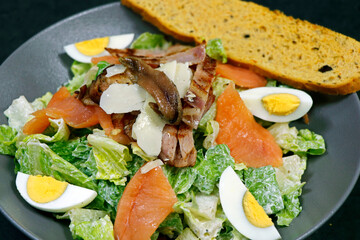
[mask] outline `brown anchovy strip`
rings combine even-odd
[[[123,58],[118,59],[123,65],[127,67],[132,74],[132,82],[136,83],[145,89],[155,100],[158,106],[158,110],[167,121],[171,124],[176,125],[180,123],[182,116],[182,106],[180,96],[176,87],[174,83],[167,77],[165,73],[158,71],[154,69],[150,66],[140,59],[135,57],[127,57]]]

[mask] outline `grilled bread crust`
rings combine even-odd
[[[254,3],[237,0],[169,0],[165,1],[153,0],[122,0],[122,4],[132,9],[141,15],[144,19],[159,28],[162,32],[182,41],[199,43],[216,38],[221,38],[229,59],[230,63],[248,68],[266,77],[275,79],[296,88],[328,94],[339,94],[344,95],[360,90],[360,43],[356,40],[321,26],[287,16],[278,10],[274,11]]]

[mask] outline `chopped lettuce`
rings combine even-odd
[[[67,89],[72,93],[79,89],[85,82],[85,77],[87,73],[90,69],[91,68],[91,64],[89,63],[83,63],[76,61],[74,61],[71,67],[71,70],[73,74],[74,75],[72,79],[68,81],[68,82],[66,85]]]
[[[237,231],[235,227],[234,227],[228,220],[223,223],[223,227],[216,238],[216,240],[246,240],[249,238],[247,238]]]
[[[302,192],[301,188],[298,189],[288,194],[284,195],[283,194],[283,199],[285,208],[278,213],[276,214],[277,218],[277,224],[280,226],[289,226],[293,219],[298,216],[299,213],[301,212],[302,208],[300,204],[299,197],[300,196]]]
[[[20,97],[14,100],[13,101],[11,105],[4,112],[5,115],[8,119],[8,125],[18,131],[22,130],[22,128],[30,117],[34,110],[32,106],[27,100],[24,96],[20,96]]]
[[[109,181],[103,180],[99,180],[98,183],[98,194],[109,204],[110,204],[115,210],[121,197],[125,188],[125,186],[119,185],[117,185]]]
[[[194,234],[190,228],[185,228],[182,232],[176,239],[177,240],[199,240],[199,238]]]
[[[131,142],[131,145],[132,153],[140,157],[146,161],[151,161],[156,159],[156,157],[152,156],[149,155],[144,152],[139,146],[136,142]]]
[[[111,65],[111,64],[105,61],[101,61],[97,63],[98,70],[97,71],[95,78],[97,78],[97,76],[101,75],[104,70]]]
[[[259,168],[249,168],[244,171],[244,180],[246,186],[255,198],[264,209],[267,214],[272,214],[277,212],[283,209],[284,205],[278,183],[277,184],[275,170],[272,166],[266,166]]]
[[[113,240],[114,238],[112,221],[106,212],[98,210],[82,209],[75,208],[67,212],[62,216],[57,216],[58,219],[70,219],[71,221],[70,225],[70,229],[74,238],[78,239],[79,238],[86,240],[96,240],[100,239],[105,240]]]
[[[206,125],[206,129],[204,134],[206,137],[204,140],[203,145],[205,149],[208,149],[215,146],[216,144],[216,142],[215,141],[218,135],[220,127],[218,122],[214,120],[209,120]]]
[[[64,120],[62,119],[49,119],[50,125],[52,129],[53,134],[54,132],[53,136],[49,136],[44,134],[35,134],[31,135],[28,137],[26,138],[31,138],[40,140],[42,142],[51,142],[64,141],[68,140],[70,133],[70,132]]]
[[[146,32],[142,34],[131,44],[130,48],[137,49],[164,49],[168,48],[171,44],[170,42],[166,41],[164,35],[160,34],[154,34],[147,32]]]
[[[206,52],[210,57],[223,63],[226,63],[227,61],[227,55],[223,46],[221,39],[217,38],[216,38],[208,41],[206,45]]]
[[[180,235],[183,230],[183,226],[182,221],[179,214],[177,213],[171,213],[171,214],[167,216],[167,217],[159,226],[157,230],[160,233],[169,237],[170,238],[175,238],[173,237]]]
[[[95,190],[97,190],[97,185],[86,175],[70,163],[62,158],[51,150],[49,146],[44,143],[41,143],[38,139],[32,138],[28,138],[18,144],[18,148],[15,154],[15,158],[16,158],[19,165],[19,171],[27,174],[34,175],[41,175],[52,176],[58,180],[65,181],[83,187]]]
[[[195,234],[199,239],[207,240],[214,239],[220,231],[222,227],[223,222],[225,221],[225,217],[221,211],[217,211],[217,206],[219,202],[219,197],[215,195],[208,196],[203,194],[193,196],[193,202],[184,202],[180,203],[177,207],[184,213],[184,218],[185,222]]]
[[[169,182],[174,190],[175,194],[181,194],[186,192],[190,189],[194,182],[197,176],[194,168],[190,167],[178,168],[166,165],[162,166],[164,172],[167,177]]]
[[[17,130],[9,126],[5,125],[0,125],[0,154],[4,154],[12,156],[14,156],[16,151],[17,131]]]
[[[207,194],[211,194],[214,190],[216,185],[219,181],[219,179],[223,171],[229,166],[234,166],[234,160],[230,154],[229,148],[226,145],[222,144],[209,149],[203,158],[201,156],[198,152],[198,157],[197,161],[201,160],[195,168],[196,173],[197,177],[193,185],[199,189],[203,193]]]
[[[300,205],[299,196],[301,195],[303,183],[301,182],[301,178],[306,168],[306,159],[300,157],[296,155],[291,155],[293,156],[284,157],[282,166],[276,169],[276,177],[281,191],[284,204],[284,209],[277,213],[277,221],[278,225],[283,226],[288,226],[295,217],[300,213],[302,209]]]
[[[80,137],[82,138],[77,138],[66,141],[64,140],[55,142],[49,145],[50,148],[61,157],[63,158],[71,163],[75,163],[78,161],[86,160],[88,159],[90,154],[91,148],[88,144],[86,137]]]
[[[283,165],[277,168],[275,168],[276,172],[276,177],[281,193],[284,195],[288,194],[300,188],[305,184],[301,182],[301,178],[306,168],[306,159],[302,158],[297,155],[291,155],[293,156],[284,157],[283,160]]]
[[[87,138],[89,142],[92,146],[98,172],[97,171],[96,178],[98,179],[109,180],[114,183],[118,185],[124,185],[126,181],[126,176],[130,173],[126,167],[127,162],[131,160],[131,156],[128,148],[105,136],[98,134],[90,134]]]
[[[48,92],[46,94],[41,97],[35,99],[31,104],[32,108],[33,106],[34,111],[40,110],[46,107],[49,102],[51,99],[53,95],[52,93]]]
[[[270,131],[270,132],[274,137],[276,141],[282,149],[284,153],[292,152],[299,155],[309,154],[314,155],[320,155],[324,153],[326,149],[325,144],[323,137],[307,129],[302,129],[298,131],[295,126],[290,128],[288,123],[276,123],[267,129]]]

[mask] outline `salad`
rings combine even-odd
[[[0,152],[14,157],[14,167],[17,174],[16,184],[20,194],[30,205],[45,211],[54,212],[54,217],[62,221],[70,220],[70,230],[75,239],[111,239],[125,237],[152,239],[168,238],[173,239],[240,239],[255,238],[264,229],[275,228],[269,216],[280,226],[288,226],[301,212],[300,198],[304,184],[301,180],[309,156],[324,154],[325,142],[321,136],[307,129],[298,129],[288,124],[309,112],[313,100],[305,93],[281,84],[274,79],[265,79],[247,70],[228,65],[226,54],[219,38],[195,47],[172,44],[161,35],[144,33],[131,43],[130,48],[116,47],[116,39],[124,41],[122,36],[105,41],[110,56],[97,51],[90,54],[97,55],[89,60],[74,61],[70,69],[74,76],[55,93],[46,93],[30,103],[23,95],[14,101],[4,113],[8,118],[8,125],[0,125]],[[238,194],[243,213],[241,221],[249,221],[255,228],[254,232],[247,226],[244,231],[238,220],[231,202]],[[236,76],[249,76],[247,81]],[[231,190],[230,185],[240,186]],[[126,35],[126,43],[132,38]],[[89,42],[82,44],[83,50]],[[145,81],[144,76],[152,81]]]

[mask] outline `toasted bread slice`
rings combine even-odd
[[[122,0],[122,4],[131,8],[142,15],[144,19],[158,27],[161,31],[183,41],[194,41],[198,43],[215,38],[221,38],[231,63],[248,68],[266,77],[276,79],[284,83],[300,89],[315,91],[328,94],[348,94],[360,90],[360,43],[354,39],[320,26],[288,16],[278,11],[274,11],[254,3],[237,0],[169,0],[165,1],[153,0]]]

